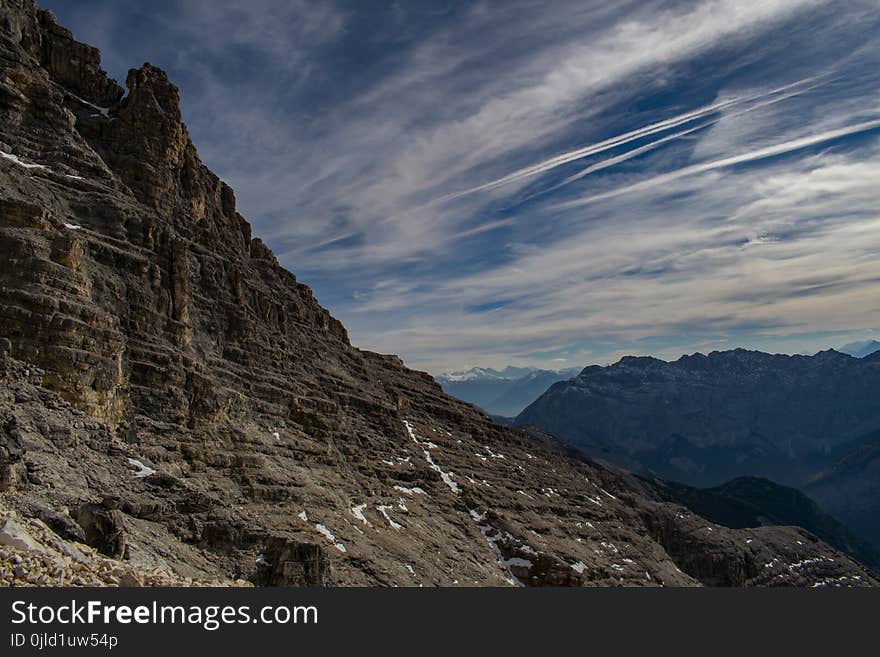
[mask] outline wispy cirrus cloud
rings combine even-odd
[[[167,68],[181,87],[185,118],[205,161],[236,188],[240,207],[288,266],[311,285],[362,346],[401,353],[409,363],[431,369],[607,360],[626,350],[668,355],[720,345],[807,350],[880,326],[880,309],[871,297],[879,196],[870,181],[878,171],[880,51],[874,36],[880,24],[875,2],[828,3],[821,0],[585,2],[386,3],[279,2],[116,3],[82,0],[75,12],[63,3],[47,2],[78,35],[102,47],[114,72],[147,59]]]

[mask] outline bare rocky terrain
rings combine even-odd
[[[856,585],[878,584],[860,565],[795,526],[725,529],[670,503],[653,501],[621,472],[544,447],[527,433],[499,426],[473,407],[447,396],[428,374],[408,370],[398,358],[353,348],[345,330],[275,258],[236,209],[234,192],[202,164],[181,119],[178,91],[162,71],[148,64],[129,72],[125,90],[101,71],[98,51],[81,43],[29,0],[0,0],[0,448],[0,584],[251,583],[255,585],[483,586],[512,585]]]

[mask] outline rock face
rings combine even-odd
[[[877,584],[859,565],[794,527],[736,531],[713,525],[673,505],[648,499],[616,472],[542,448],[523,432],[502,428],[474,409],[445,395],[429,375],[408,370],[396,359],[351,347],[345,330],[275,258],[236,210],[234,193],[201,163],[181,120],[177,91],[163,72],[147,64],[128,73],[128,96],[99,69],[97,51],[79,43],[28,0],[0,0],[0,256],[0,336],[5,337],[0,375],[0,465],[3,469],[1,503],[13,517],[38,524],[42,544],[78,546],[83,540],[138,573],[166,572],[183,581],[247,580],[260,585],[530,585]],[[71,581],[58,567],[40,583]],[[19,545],[13,555],[27,562],[28,549]]]

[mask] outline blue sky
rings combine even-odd
[[[791,0],[476,2],[168,1],[43,0],[80,39],[102,48],[104,66],[117,79],[146,60],[165,69],[181,90],[184,118],[205,163],[235,188],[241,210],[279,257],[348,328],[357,346],[401,355],[410,366],[435,372],[474,366],[534,365],[555,368],[610,362],[629,352],[672,358],[684,353],[742,346],[782,352],[808,352],[880,334],[880,12],[877,0],[837,2]]]

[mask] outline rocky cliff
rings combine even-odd
[[[35,551],[85,544],[132,571],[139,582],[155,584],[157,571],[187,582],[247,580],[258,585],[525,585],[877,584],[862,568],[801,529],[778,527],[731,531],[667,503],[651,501],[611,470],[542,448],[524,433],[499,427],[470,406],[446,396],[429,375],[406,369],[399,359],[358,350],[350,344],[345,330],[275,258],[236,209],[234,192],[202,164],[181,119],[177,90],[162,71],[148,64],[129,72],[126,92],[101,70],[98,51],[81,43],[29,0],[0,0],[0,337],[0,484],[6,532],[0,531],[3,560],[33,565]],[[0,571],[4,583],[76,583],[64,554],[38,579],[26,567]]]

